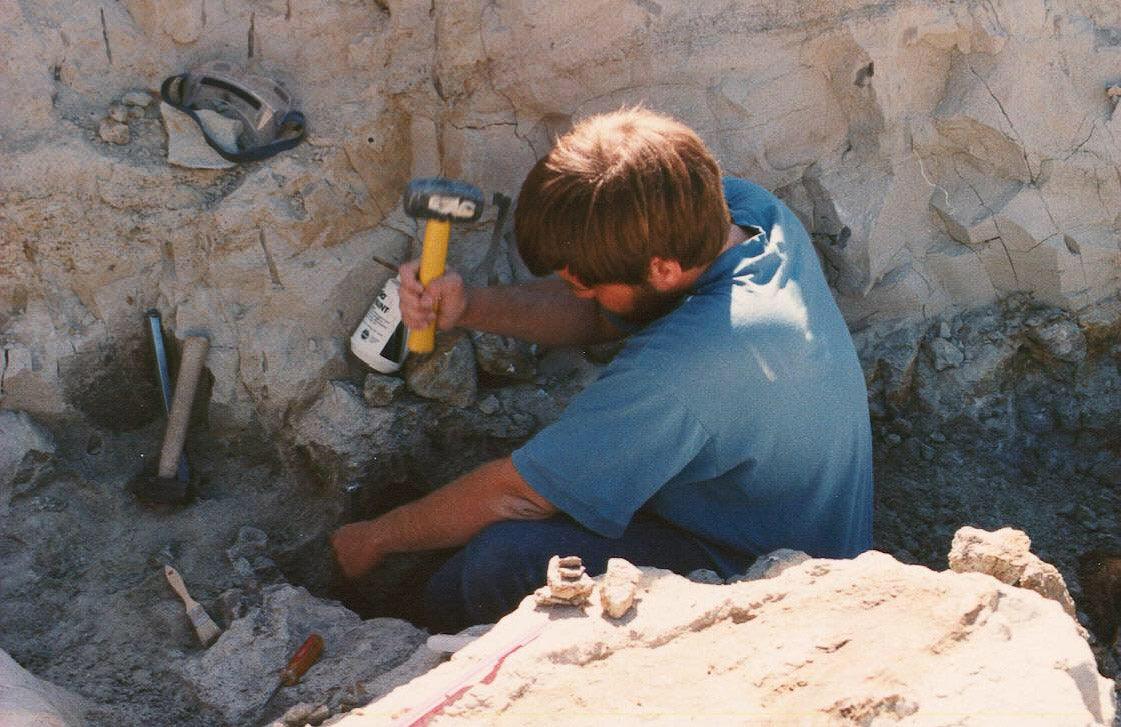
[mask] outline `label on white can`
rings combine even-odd
[[[407,330],[401,319],[399,304],[400,279],[396,277],[388,280],[370,307],[361,323],[352,335],[350,342],[353,353],[361,360],[373,369],[382,373],[392,373],[400,369],[406,354]]]

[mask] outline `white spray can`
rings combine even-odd
[[[350,340],[351,349],[356,356],[374,370],[383,373],[392,373],[400,369],[406,355],[407,330],[401,319],[399,304],[400,282],[398,276],[388,280],[371,306]]]

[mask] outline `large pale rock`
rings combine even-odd
[[[967,526],[961,528],[955,533],[948,560],[951,570],[961,573],[976,572],[990,575],[1004,583],[1033,590],[1060,604],[1070,616],[1075,617],[1075,607],[1062,576],[1054,566],[1044,562],[1030,552],[1031,539],[1023,532],[1010,528],[1003,528],[993,533]]]
[[[902,565],[886,555],[871,551],[852,561],[810,560],[774,578],[725,586],[699,585],[664,571],[643,569],[637,606],[623,622],[598,618],[601,606],[594,601],[583,608],[589,619],[536,611],[530,598],[481,638],[456,653],[451,661],[337,722],[348,727],[417,719],[432,709],[431,724],[555,724],[559,700],[569,721],[594,720],[610,713],[614,722],[635,723],[678,714],[700,721],[772,721],[797,713],[812,721],[863,722],[951,718],[956,724],[988,725],[1000,714],[1047,714],[1051,723],[1110,725],[1115,713],[1111,682],[1098,674],[1092,654],[1076,623],[1053,602],[986,577]],[[436,712],[445,694],[454,696]]]
[[[335,710],[359,693],[370,699],[436,665],[440,657],[422,648],[427,634],[404,621],[383,618],[365,621],[337,603],[312,597],[306,590],[284,584],[264,589],[261,605],[233,622],[211,647],[200,655],[180,658],[169,665],[208,708],[215,710],[226,724],[259,724],[267,714],[279,715],[296,703],[327,704]],[[282,667],[310,633],[318,633],[324,638],[324,653],[295,686],[282,688],[266,709],[266,701]]]
[[[88,705],[79,697],[53,684],[37,678],[23,668],[4,651],[0,649],[0,724],[15,727],[81,727],[86,724],[84,714]]]

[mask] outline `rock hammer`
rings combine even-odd
[[[438,177],[413,179],[409,184],[404,195],[403,205],[405,212],[412,217],[426,220],[418,277],[421,284],[425,286],[444,273],[445,269],[451,222],[473,222],[480,218],[484,205],[482,191],[469,183]],[[431,353],[435,344],[435,323],[423,329],[409,332],[408,349],[415,353]]]

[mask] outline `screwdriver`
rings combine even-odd
[[[311,633],[291,658],[284,669],[280,673],[280,679],[275,688],[270,692],[266,702],[272,699],[282,687],[296,685],[307,671],[321,656],[324,646],[323,638],[319,634]]]

